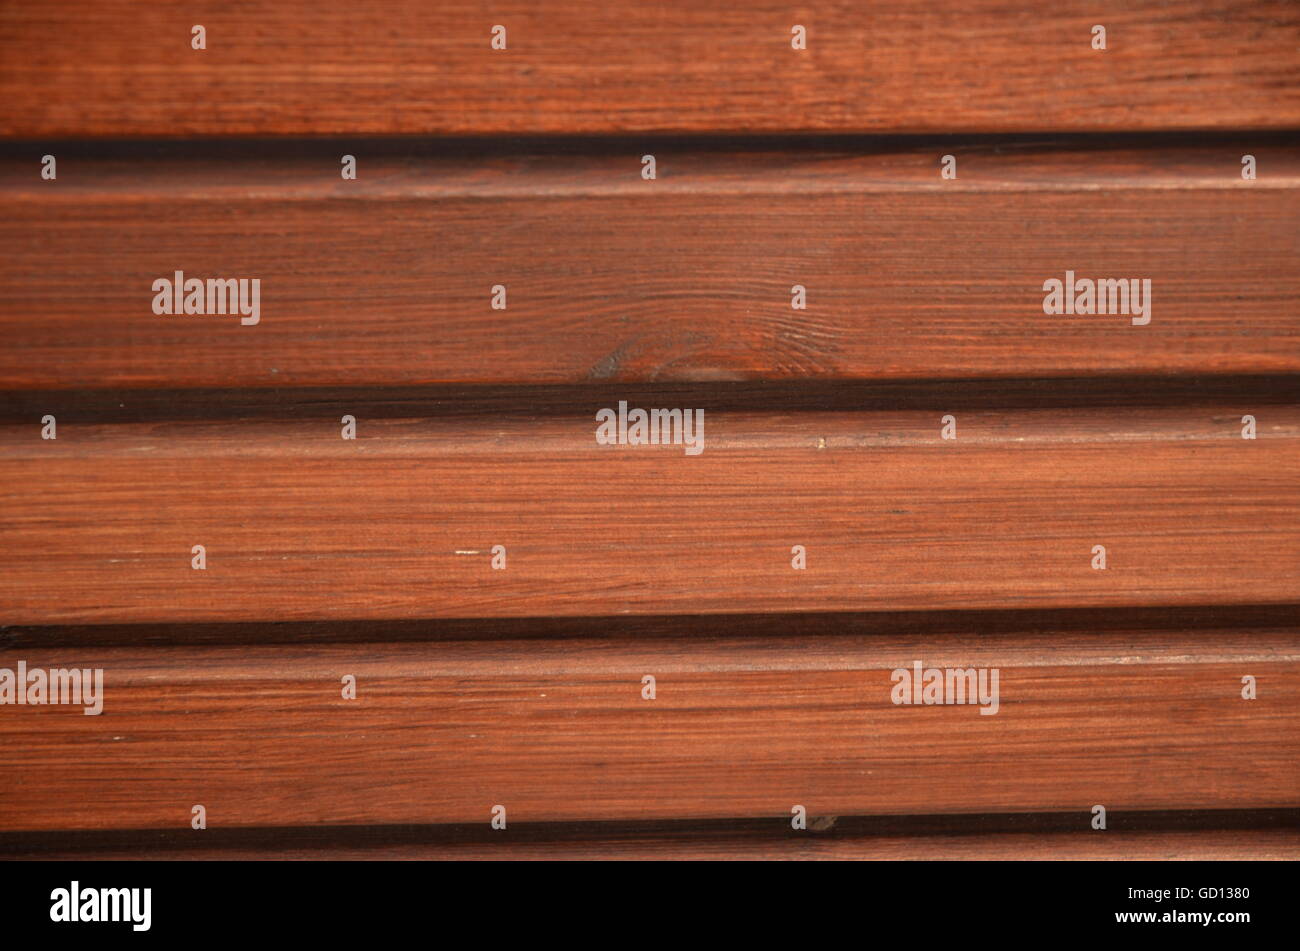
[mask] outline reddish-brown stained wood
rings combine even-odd
[[[0,134],[19,137],[218,134],[421,133],[436,134],[730,131],[1015,131],[1240,128],[1293,128],[1300,123],[1300,13],[1288,0],[1059,0],[902,0],[876,5],[830,0],[808,5],[710,0],[651,5],[630,0],[577,0],[426,3],[419,0],[379,0],[344,7],[298,0],[136,2],[132,0],[48,0],[44,3],[6,4],[0,14]],[[491,50],[490,31],[497,24],[507,27],[507,50]],[[808,28],[807,50],[791,49],[793,25]],[[206,27],[207,49],[191,49],[192,25]],[[1092,49],[1092,27],[1107,29],[1107,49]]]
[[[1300,852],[1300,88],[1300,7],[1288,0],[900,1],[886,6],[687,3],[378,0],[353,10],[291,0],[54,0],[0,7],[0,668],[104,668],[103,715],[72,706],[0,706],[0,856],[103,858],[1291,858]],[[705,449],[597,446],[595,411],[619,405],[702,410]],[[1151,282],[1151,319],[1043,315],[1043,282],[1065,275]],[[153,314],[155,278],[259,279],[262,320]],[[895,706],[890,672],[912,666],[997,670],[999,705]],[[806,806],[812,832],[789,829],[793,804]],[[495,804],[508,808],[508,831],[487,828]],[[508,50],[489,48],[494,23],[509,29]],[[358,180],[339,178],[342,155],[357,156]],[[808,50],[790,49],[793,24],[808,27]],[[1089,829],[1096,803],[1108,808],[1108,831]],[[191,25],[206,27],[207,50],[190,48]],[[508,310],[489,306],[496,284],[508,287]],[[210,829],[189,828],[199,802]]]
[[[832,379],[1300,372],[1300,246],[1300,148],[1285,142],[1107,150],[1017,144],[751,152],[658,149],[661,180],[641,181],[638,148],[622,154],[423,153],[345,144],[233,150],[214,156],[118,149],[102,159],[76,150],[65,153],[56,182],[39,180],[39,148],[0,163],[1,256],[0,385],[7,389],[718,380],[822,377]],[[154,315],[152,283],[179,270],[189,277],[261,279],[261,322],[242,327],[237,317]],[[1151,279],[1151,321],[1134,327],[1129,316],[1047,316],[1042,284],[1071,270],[1089,278]],[[338,154],[359,152],[360,179],[339,180]],[[939,180],[938,156],[950,150],[959,156],[958,180]],[[1240,179],[1240,155],[1258,151],[1259,180]],[[492,287],[506,285],[508,309],[491,309]],[[794,284],[807,287],[807,310],[790,306]]]
[[[1300,804],[1300,638],[1294,628],[1079,637],[1066,642],[1002,636],[876,638],[812,637],[401,645],[4,651],[0,666],[104,668],[104,707],[98,718],[73,707],[4,707],[0,727],[9,780],[0,788],[0,830],[188,828],[193,804],[204,804],[210,827],[486,822],[497,803],[514,822],[765,816],[788,827],[791,806],[804,804],[810,816],[1038,811],[1078,813],[1079,831],[1087,832],[1094,803],[1115,813],[1154,809],[1293,808]],[[891,670],[916,661],[935,667],[996,667],[1000,672],[1000,712],[988,717],[971,705],[901,706],[891,703]],[[340,679],[357,676],[357,700],[340,699]],[[657,677],[657,699],[641,699],[641,678]],[[1241,699],[1244,675],[1257,678],[1258,699]]]
[[[406,419],[371,419],[357,402],[357,441],[342,440],[338,417],[84,424],[64,414],[55,440],[41,440],[39,419],[0,426],[0,606],[8,623],[349,619],[1234,604],[1300,603],[1300,406],[1263,403],[969,411],[936,402],[931,411],[779,412],[709,409],[706,390],[670,404],[705,409],[705,451],[688,457],[683,446],[600,446],[595,442],[595,410],[630,398],[632,406],[656,406],[654,395],[595,389],[587,409],[550,407],[545,415],[446,415]],[[956,413],[957,440],[940,439],[941,416]],[[1242,439],[1242,415],[1256,415],[1259,439]],[[791,569],[793,545],[807,546],[807,570]],[[207,570],[191,569],[191,547],[206,546]],[[491,569],[492,546],[507,548],[507,569]],[[1094,545],[1107,548],[1108,569],[1091,568]]]

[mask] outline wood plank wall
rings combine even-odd
[[[612,2],[307,4],[57,0],[0,7],[0,857],[21,858],[1297,858],[1300,844],[1300,6],[1267,0],[1110,3],[899,0],[886,6]],[[157,313],[155,280],[259,279],[258,315]],[[598,413],[621,406],[698,411],[693,445],[600,445]],[[1048,314],[1046,280],[1150,280],[1143,313]],[[102,711],[18,699],[4,675],[22,670],[103,670]],[[901,703],[896,683],[914,668],[997,673],[997,698]]]

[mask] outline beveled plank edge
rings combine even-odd
[[[1275,605],[1044,609],[960,610],[783,614],[624,615],[575,617],[451,618],[301,622],[296,621],[51,625],[0,625],[0,650],[189,647],[445,642],[519,641],[563,639],[573,642],[592,640],[639,642],[668,636],[694,641],[732,636],[740,630],[748,637],[763,640],[812,636],[882,638],[893,636],[975,636],[1006,635],[1063,639],[1110,634],[1184,634],[1213,643],[1216,636],[1237,631],[1292,628],[1300,624],[1300,603]]]
[[[983,662],[1006,669],[1115,668],[1233,664],[1300,665],[1300,624],[1287,627],[1202,631],[1192,640],[1185,631],[1146,631],[999,633],[973,631],[923,632],[865,637],[807,632],[754,637],[749,632],[709,637],[675,633],[655,636],[511,641],[367,642],[364,646],[345,644],[238,646],[135,646],[76,649],[40,645],[0,650],[0,666],[25,661],[29,669],[67,665],[112,670],[116,687],[272,682],[304,686],[318,680],[331,682],[338,664],[370,677],[424,682],[430,678],[463,678],[604,676],[653,668],[660,673],[746,674],[755,672],[886,671],[907,665],[922,651],[931,666],[980,666]]]
[[[793,831],[785,819],[524,823],[511,826],[507,835],[490,829],[487,824],[434,826],[298,827],[205,830],[200,836],[189,830],[0,832],[0,860],[167,860],[288,859],[292,860],[585,859],[1250,859],[1282,860],[1300,857],[1300,809],[1111,812],[1106,831],[1090,830],[1087,813],[1039,813],[976,815],[847,817],[811,817],[809,831]]]
[[[711,412],[764,413],[930,411],[939,405],[948,410],[1089,409],[1146,406],[1192,410],[1221,408],[1227,404],[1276,405],[1300,404],[1300,373],[1162,375],[1103,373],[1090,375],[927,378],[905,380],[831,379],[675,382],[590,381],[570,383],[437,384],[397,386],[297,386],[230,388],[120,387],[41,390],[7,389],[0,380],[0,423],[31,423],[47,412],[70,424],[169,421],[336,420],[344,412],[372,419],[448,418],[453,419],[500,418],[526,420],[569,415],[591,415],[594,398],[603,406],[621,399],[661,402],[665,405],[705,405]],[[1300,312],[1295,329],[1300,338]]]
[[[1257,133],[1085,135],[829,136],[674,136],[429,138],[415,137],[238,138],[230,140],[0,140],[0,200],[47,202],[135,201],[147,199],[232,201],[365,200],[504,200],[646,195],[638,173],[640,154],[652,150],[662,164],[654,186],[658,196],[818,195],[891,192],[1076,191],[1135,189],[1300,189],[1300,134],[1288,130]],[[337,177],[338,155],[357,154],[366,174],[346,183]],[[58,157],[60,177],[52,183],[32,173],[46,153]],[[958,178],[945,180],[937,174],[939,158],[949,153],[961,163]],[[1243,154],[1255,155],[1260,169],[1256,180],[1242,181],[1240,160]]]

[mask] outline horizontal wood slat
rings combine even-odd
[[[6,4],[0,14],[0,134],[11,136],[379,133],[442,134],[733,131],[951,132],[1295,127],[1300,121],[1300,10],[1287,0],[1059,0],[900,0],[875,7],[839,0],[808,5],[710,0],[653,5],[626,0],[522,2],[387,0],[340,6],[296,0],[134,2],[130,0],[49,0],[34,4]],[[792,49],[792,26],[807,28],[807,50]],[[193,25],[206,28],[206,50],[191,48]],[[495,25],[506,27],[506,50],[490,48]],[[1093,49],[1093,25],[1106,27],[1106,50]]]
[[[632,406],[656,406],[632,394],[607,391],[585,409],[548,407],[546,415],[450,415],[372,420],[357,404],[357,440],[342,440],[339,417],[81,424],[65,415],[55,440],[42,440],[40,421],[0,426],[0,601],[11,624],[474,617],[1298,603],[1300,593],[1300,407],[1292,403],[967,411],[937,403],[931,411],[710,411],[706,399],[670,404],[705,409],[704,448],[597,445],[595,411],[630,396]],[[1257,417],[1258,439],[1242,439],[1241,416]],[[941,439],[942,415],[954,412],[957,439]],[[807,570],[791,568],[794,545],[807,549]],[[206,546],[206,569],[190,567],[194,545]],[[1107,569],[1092,567],[1095,545],[1107,548]],[[505,570],[491,567],[494,545],[506,548]]]
[[[0,859],[1300,859],[1300,4],[1293,0],[824,0],[808,5],[718,0],[379,0],[351,5],[285,0],[45,0],[0,8]],[[597,424],[616,409],[678,414],[667,444],[607,445]],[[30,696],[27,671],[102,673],[98,699]]]
[[[487,824],[493,805],[506,805],[508,821],[763,817],[788,823],[792,805],[805,805],[809,816],[1040,811],[1078,813],[1080,831],[1087,832],[1095,803],[1115,812],[1156,809],[1284,808],[1300,803],[1300,636],[1294,628],[1080,637],[1052,647],[1001,635],[857,640],[834,636],[515,643],[234,648],[163,648],[0,652],[0,666],[103,668],[103,713],[86,717],[78,706],[8,707],[0,723],[11,778],[0,790],[0,828],[8,830],[188,828],[193,804],[204,805],[210,827],[451,822]],[[906,706],[891,703],[891,670],[919,660],[929,667],[998,668],[1000,705],[993,716],[972,705]],[[357,678],[357,700],[340,699],[340,681],[349,672]],[[657,676],[656,700],[640,697],[645,674]],[[1257,678],[1257,700],[1240,697],[1245,674]]]
[[[1282,140],[1106,150],[1074,143],[802,147],[787,152],[657,148],[661,181],[641,180],[638,147],[594,154],[422,151],[375,144],[373,157],[356,144],[234,148],[217,154],[118,148],[102,158],[69,147],[55,182],[39,179],[39,150],[9,150],[0,167],[0,242],[11,250],[0,259],[0,387],[11,389],[553,383],[775,379],[927,379],[1130,374],[1256,374],[1300,371],[1300,145]],[[190,278],[260,280],[260,322],[245,327],[236,316],[156,315],[153,282],[180,272]],[[1150,280],[1150,323],[1136,327],[1129,315],[1045,315],[1043,283],[1071,272],[1084,279]],[[340,180],[338,154],[359,151],[359,179]],[[1260,179],[1241,180],[1240,155],[1258,151]],[[939,179],[939,155],[958,155],[958,179]],[[795,284],[806,287],[806,310],[791,308]],[[506,287],[505,310],[492,307],[495,285]]]

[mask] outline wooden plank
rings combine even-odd
[[[743,152],[732,149],[659,150],[661,181],[641,181],[638,146],[579,155],[486,149],[464,153],[351,143],[202,152],[116,147],[104,157],[68,147],[54,183],[38,179],[40,150],[11,150],[0,168],[0,240],[11,250],[0,259],[1,386],[8,389],[550,383],[775,379],[937,379],[1087,375],[1294,373],[1300,371],[1300,238],[1300,145],[1282,138],[1269,143],[1098,149],[1063,140],[1054,146],[988,143]],[[202,279],[259,279],[259,323],[245,327],[238,316],[155,315],[153,282],[179,272]],[[1150,324],[1135,327],[1132,316],[1046,316],[1044,281],[1066,279],[1067,269],[1079,277],[1150,280]],[[353,183],[338,178],[338,154],[360,152],[361,177]],[[1240,179],[1241,152],[1259,152],[1260,180]],[[958,180],[939,180],[939,155],[958,154]],[[792,309],[793,285],[806,287],[806,310]],[[491,308],[495,285],[506,287],[506,310]]]
[[[704,450],[693,457],[681,446],[597,445],[595,410],[626,397],[610,391],[584,409],[549,407],[545,416],[446,415],[412,419],[370,419],[358,404],[358,439],[343,440],[338,418],[78,424],[65,416],[55,440],[42,440],[40,421],[0,426],[0,607],[10,624],[478,617],[1296,603],[1300,598],[1300,408],[1293,404],[955,412],[957,440],[941,439],[942,404],[929,412],[706,412]],[[1257,413],[1259,439],[1241,439],[1242,413]],[[791,568],[794,545],[806,546],[807,570]],[[191,568],[194,545],[206,546],[206,569]],[[1092,568],[1096,544],[1107,547],[1107,569]],[[491,567],[496,544],[506,547],[505,570]]]
[[[1062,0],[1049,6],[1030,0],[904,0],[870,8],[843,0],[794,7],[769,0],[648,5],[630,0],[554,0],[550,2],[377,0],[364,6],[331,8],[302,0],[247,0],[241,3],[119,0],[53,0],[39,4],[7,4],[0,13],[0,134],[19,137],[232,134],[475,134],[730,131],[918,132],[1295,128],[1300,121],[1300,13],[1287,0]],[[807,50],[792,49],[793,25],[808,28]],[[506,26],[507,50],[491,49],[493,26]],[[1107,28],[1106,50],[1092,49],[1094,24]],[[191,48],[194,24],[206,28],[206,50]]]
[[[193,804],[203,804],[210,827],[488,822],[493,805],[505,805],[508,822],[765,817],[788,824],[793,804],[814,816],[1044,811],[1074,813],[1086,833],[1096,803],[1115,813],[1140,810],[1290,808],[1300,804],[1300,633],[1292,628],[1084,636],[1051,645],[1013,635],[885,638],[819,637],[621,640],[209,648],[137,648],[0,652],[0,666],[103,668],[102,714],[90,717],[73,706],[10,706],[0,718],[9,779],[0,790],[0,829],[188,829]],[[895,705],[891,671],[918,662],[937,668],[996,668],[999,672],[999,712],[986,716],[974,705]],[[356,675],[357,700],[340,699],[341,677]],[[642,677],[656,676],[656,699],[642,700]],[[1257,699],[1240,696],[1245,675],[1257,678]]]

